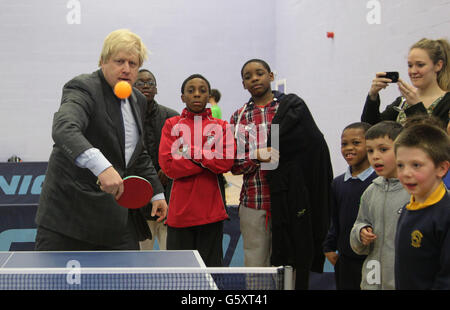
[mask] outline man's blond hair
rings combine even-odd
[[[138,56],[139,60],[139,67],[141,67],[144,61],[147,60],[147,54],[148,52],[146,47],[139,36],[127,29],[120,29],[112,32],[105,38],[99,62],[99,67],[103,63],[108,62],[111,56],[115,55],[117,52],[122,51],[134,54]]]

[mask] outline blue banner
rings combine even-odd
[[[31,162],[27,163],[0,163],[0,251],[8,251],[33,250],[36,231],[35,216],[44,178],[47,167],[47,162]]]
[[[25,205],[32,204],[37,205],[38,203],[47,167],[47,162],[31,162],[27,163],[0,163],[0,206],[7,205]]]

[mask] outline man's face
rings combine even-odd
[[[139,67],[139,59],[137,55],[122,51],[119,51],[104,62],[101,63],[101,67],[106,80],[113,89],[117,82],[121,81],[125,81],[132,85],[133,85],[137,78]]]
[[[153,101],[155,96],[157,93],[156,81],[153,75],[146,71],[143,71],[138,73],[137,79],[134,85],[146,98],[148,103],[149,102]]]

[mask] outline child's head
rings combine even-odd
[[[206,105],[209,101],[210,93],[210,83],[206,78],[199,74],[195,74],[188,77],[183,83],[181,89],[181,100],[185,103],[188,110],[194,113],[201,113],[205,109]]]
[[[373,126],[367,131],[365,136],[366,140],[366,146],[369,162],[379,176],[386,178],[396,178],[396,166],[394,148],[394,141],[402,130],[403,128],[401,124],[393,121],[383,121]]]
[[[345,127],[342,133],[341,138],[341,153],[344,158],[352,169],[352,172],[362,171],[368,168],[369,164],[367,154],[365,136],[366,131],[372,126],[368,123],[360,122],[356,122],[358,123],[353,123]]]
[[[210,103],[212,103],[216,104],[220,101],[221,97],[221,94],[219,90],[217,89],[213,89],[211,90]]]
[[[136,82],[135,82],[134,86],[146,97],[148,103],[149,102],[153,102],[154,98],[157,93],[157,86],[156,79],[153,73],[146,69],[141,69],[138,73]]]
[[[432,115],[426,114],[416,114],[418,115],[409,116],[406,121],[406,123],[402,126],[405,128],[411,127],[411,126],[419,124],[426,124],[438,127],[443,129],[444,130],[446,129],[445,124],[438,118]]]
[[[259,97],[263,97],[267,92],[271,92],[271,83],[274,79],[274,75],[269,66],[264,60],[258,59],[251,59],[244,64],[241,70],[241,75],[243,82],[244,89],[247,89],[254,98]]]
[[[408,192],[412,194],[418,202],[423,202],[437,187],[447,172],[449,167],[450,155],[450,138],[443,130],[435,126],[424,124],[418,124],[405,129],[398,137],[395,141],[395,148],[398,177]]]

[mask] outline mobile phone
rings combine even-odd
[[[385,78],[391,79],[393,81],[390,83],[397,83],[399,78],[399,73],[397,72],[386,72]]]

